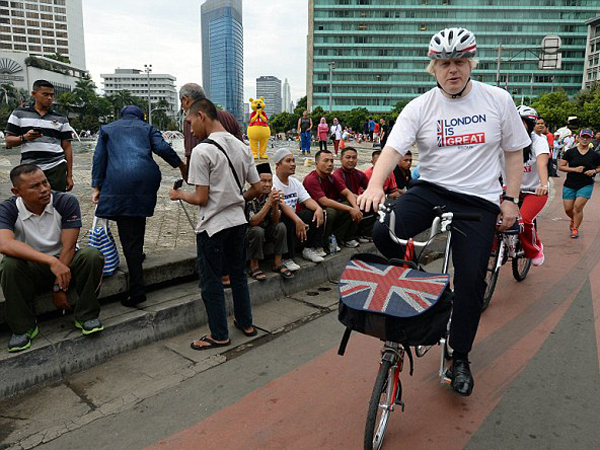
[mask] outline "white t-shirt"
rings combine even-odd
[[[498,205],[502,191],[497,179],[501,169],[501,151],[520,151],[531,142],[511,97],[505,90],[472,80],[472,88],[467,96],[455,99],[445,97],[437,87],[410,102],[399,116],[389,136],[386,146],[390,146],[403,155],[415,141],[418,147],[420,179],[430,182],[455,192],[476,196]]]
[[[532,142],[532,146],[529,160],[524,165],[524,171],[521,186],[521,191],[534,191],[536,187],[540,185],[540,182],[537,163],[537,157],[542,154],[550,154],[548,142],[546,136],[539,136],[534,133],[531,134]]]
[[[209,186],[209,197],[207,205],[199,207],[198,222],[196,233],[208,232],[209,237],[222,230],[247,223],[244,212],[245,202],[243,197],[232,173],[226,155],[213,145],[200,143],[192,150],[188,181],[190,185]],[[243,187],[246,182],[253,184],[258,182],[259,178],[252,155],[248,147],[228,132],[217,132],[211,134],[209,138],[220,144],[227,153],[236,172],[238,178]]]
[[[288,185],[284,184],[276,175],[273,178],[273,184],[274,188],[283,192],[284,198],[284,202],[295,211],[298,202],[302,203],[311,198],[304,186],[298,180],[293,177],[288,177]]]
[[[335,132],[335,139],[337,140],[341,140],[342,138],[342,129],[341,124],[337,123],[339,124],[335,124],[330,127],[330,134],[334,134]]]

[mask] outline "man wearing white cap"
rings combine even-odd
[[[323,239],[323,230],[324,214],[322,209],[316,201],[312,199],[300,181],[293,177],[295,173],[296,164],[291,148],[282,148],[276,152],[273,159],[276,165],[276,174],[273,180],[274,188],[283,192],[285,202],[281,206],[283,214],[282,222],[287,226],[288,252],[288,257],[283,263],[292,271],[300,269],[293,259],[295,255],[296,238],[305,246],[302,255],[304,259],[317,263],[323,261],[324,252],[320,249]],[[296,209],[298,202],[303,206],[302,210]]]

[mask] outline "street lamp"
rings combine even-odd
[[[150,74],[152,70],[152,66],[150,63],[149,65],[145,64],[144,66],[144,70],[147,75],[147,79],[148,99],[148,122],[151,126],[152,124],[152,113],[151,103],[150,82]]]
[[[332,82],[333,72],[335,68],[335,62],[330,62],[328,63],[329,69],[329,112],[332,113]]]

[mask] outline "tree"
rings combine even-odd
[[[70,112],[77,106],[78,102],[77,96],[71,91],[67,91],[61,93],[56,99],[55,104],[58,110],[68,118]]]
[[[302,115],[303,111],[307,110],[307,96],[303,96],[298,102],[294,110],[294,114],[296,114],[300,116]]]
[[[573,101],[569,100],[568,96],[564,90],[560,89],[556,92],[544,93],[530,105],[538,112],[539,116],[543,118],[547,121],[551,128],[555,129],[565,125],[569,116],[576,115],[577,107]]]
[[[272,130],[277,133],[286,133],[291,130],[294,131],[296,130],[299,117],[298,115],[286,112],[282,112],[282,113],[272,116],[269,121],[269,124]]]

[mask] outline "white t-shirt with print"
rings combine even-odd
[[[298,202],[302,203],[311,198],[304,186],[298,180],[293,177],[288,177],[288,185],[284,184],[276,175],[273,178],[273,184],[274,188],[283,192],[284,198],[284,202],[295,211]]]
[[[534,191],[536,187],[540,185],[540,182],[537,163],[537,157],[542,154],[550,154],[549,145],[545,136],[539,136],[534,133],[531,134],[532,142],[532,146],[529,160],[524,165],[524,171],[521,186],[521,191]]]
[[[420,178],[455,192],[476,196],[498,205],[502,191],[497,177],[501,172],[501,151],[520,151],[531,143],[511,96],[505,90],[472,80],[472,90],[464,97],[453,99],[445,97],[437,87],[410,102],[400,114],[391,132],[386,145],[393,148],[403,156],[415,141],[418,147]]]

